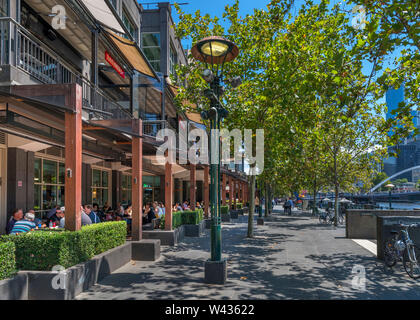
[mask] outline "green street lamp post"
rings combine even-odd
[[[195,59],[204,63],[206,67],[202,74],[203,79],[209,84],[209,88],[204,91],[205,96],[209,98],[210,102],[210,108],[200,114],[204,120],[210,120],[212,132],[210,145],[211,157],[217,156],[216,161],[211,161],[210,170],[211,183],[210,188],[210,202],[212,223],[211,224],[211,259],[205,263],[205,282],[210,283],[225,284],[227,276],[227,264],[226,260],[222,260],[221,245],[221,229],[220,180],[221,176],[220,167],[220,140],[217,134],[214,134],[216,129],[220,129],[221,120],[227,116],[228,112],[223,106],[220,100],[224,89],[222,85],[223,81],[224,63],[233,61],[239,55],[239,49],[234,43],[222,37],[216,36],[211,36],[201,40],[192,48],[191,53]],[[235,87],[240,84],[240,79],[236,78],[230,81],[231,85]]]
[[[395,186],[394,185],[390,183],[391,184],[386,185],[385,187],[389,189],[389,210],[392,210],[392,190]]]

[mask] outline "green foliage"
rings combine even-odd
[[[403,178],[401,179],[397,179],[393,181],[393,184],[396,186],[401,186],[403,184],[408,183],[408,179],[407,178]]]
[[[374,177],[370,185],[373,187],[377,185],[388,178],[387,174],[384,172],[378,172]],[[380,191],[384,191],[387,189],[384,186],[385,184],[378,189]]]
[[[181,216],[182,218],[182,224],[191,225],[195,225],[200,223],[203,219],[203,211],[202,209],[198,209],[194,211],[183,211]]]
[[[11,277],[16,272],[15,249],[15,244],[12,242],[3,242],[5,243],[0,243],[0,280],[2,280]]]
[[[419,2],[408,0],[395,1],[369,0],[359,0],[354,2],[365,5],[369,16],[365,29],[357,29],[352,26],[352,15],[342,3],[334,4],[327,0],[321,0],[316,4],[311,0],[304,1],[298,12],[291,12],[293,1],[275,0],[262,9],[255,9],[252,13],[241,17],[238,1],[226,6],[222,17],[213,17],[199,13],[186,14],[177,6],[180,19],[175,31],[181,39],[190,38],[194,45],[199,39],[212,35],[223,35],[236,43],[241,51],[235,62],[224,65],[225,79],[240,76],[244,81],[236,90],[227,85],[223,101],[230,114],[222,124],[227,129],[239,128],[256,129],[264,128],[264,154],[264,170],[258,177],[258,184],[272,184],[275,191],[287,195],[305,189],[315,193],[323,188],[334,189],[338,208],[338,192],[356,192],[359,187],[369,185],[378,163],[387,157],[388,147],[398,144],[403,138],[416,133],[410,112],[413,102],[418,102],[419,39],[418,22]],[[189,101],[205,108],[210,104],[201,93],[207,85],[199,74],[204,66],[190,57],[192,63],[179,69],[178,75],[181,85],[176,101],[187,110],[190,106],[183,106],[183,102]],[[382,115],[388,110],[384,101],[385,92],[391,87],[397,88],[404,82],[408,93],[408,101],[400,107],[394,119],[385,120]],[[393,70],[387,70],[387,61],[402,45],[403,50],[395,62]],[[251,229],[254,197],[250,196],[250,225]],[[251,191],[255,183],[254,177],[250,177]],[[352,7],[356,4],[349,0]]]
[[[243,204],[241,203],[236,203],[237,209],[242,209],[243,208]]]
[[[199,224],[203,219],[204,212],[203,209],[196,209],[198,210],[191,211],[187,210],[185,211],[181,211],[173,212],[172,215],[172,225],[174,229],[178,228],[182,225],[192,225]],[[160,229],[163,230],[165,229],[165,216],[162,216],[160,224]]]
[[[221,206],[221,214],[224,215],[228,214],[229,212],[229,206]]]
[[[65,231],[35,231],[17,235],[11,235],[0,237],[1,242],[12,241],[16,247],[16,262],[18,270],[31,270],[50,271],[55,265],[60,265],[67,268],[86,261],[99,254],[124,244],[126,240],[127,226],[125,221],[119,222],[111,222],[91,225],[82,227],[81,230],[75,232]]]

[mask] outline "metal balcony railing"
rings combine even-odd
[[[151,137],[156,137],[159,130],[167,128],[173,130],[176,135],[177,135],[177,131],[170,125],[168,121],[164,120],[144,120],[143,123],[143,135]]]
[[[133,118],[131,114],[120,105],[108,97],[103,91],[96,87],[87,79],[82,77],[80,73],[67,63],[62,60],[59,56],[23,27],[12,18],[0,18],[0,65],[12,65],[20,69],[29,74],[34,78],[45,84],[67,84],[76,83],[82,86],[83,92],[83,108],[89,112],[91,118],[100,119],[129,119]]]

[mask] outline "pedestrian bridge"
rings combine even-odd
[[[371,189],[369,193],[372,193],[378,189],[383,185],[389,181],[390,181],[405,173],[418,169],[420,169],[420,166],[414,166],[416,167],[409,168],[397,173],[386,179],[377,185],[373,188]]]

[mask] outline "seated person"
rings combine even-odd
[[[174,209],[176,211],[183,211],[182,206],[181,207],[180,203],[176,203]]]
[[[91,206],[89,205],[85,205],[85,207],[84,207],[86,215],[88,216],[93,224],[100,223],[101,221],[97,214],[93,211]]]
[[[160,202],[159,205],[159,206],[162,210],[164,216],[165,213],[165,206],[163,202]]]
[[[105,217],[105,221],[113,221],[114,219],[114,212],[112,210],[108,210]]]
[[[128,209],[125,209],[124,213],[124,217],[131,218],[132,216],[132,206],[130,205],[126,208]]]
[[[34,214],[35,216],[34,222],[36,225],[37,226],[41,224],[42,225],[43,225],[42,220],[38,218],[36,218],[35,211],[36,210],[32,209],[27,212]]]
[[[109,211],[110,207],[108,203],[109,202],[105,202],[105,204],[104,204],[102,212],[106,213],[107,212]]]
[[[60,219],[57,215],[57,212],[60,216],[61,212],[61,208],[57,206],[56,208],[51,209],[47,215],[47,225],[49,225],[51,223],[56,223],[54,224],[58,225],[60,221]]]
[[[11,232],[11,234],[16,234],[30,232],[28,231],[32,230],[36,228],[35,222],[34,224],[35,215],[31,213],[26,213],[24,219],[20,220],[15,223]]]
[[[65,228],[65,207],[63,207],[62,206],[61,211],[57,216],[60,218],[59,227],[60,228]]]
[[[82,226],[87,225],[91,225],[92,223],[92,221],[88,215],[86,214],[85,209],[82,205],[80,209],[81,211],[81,222]]]
[[[189,206],[188,205],[188,201],[184,201],[183,205],[182,206],[183,210],[187,210]]]
[[[156,219],[160,219],[162,217],[163,213],[163,211],[161,207],[159,206],[157,201],[154,201],[153,204],[153,209],[155,216]]]
[[[99,209],[99,205],[95,203],[92,207],[92,211],[98,216],[101,221],[101,222],[105,221],[105,216],[104,212]]]
[[[24,216],[23,215],[23,210],[21,209],[15,209],[12,214],[12,216],[7,224],[6,229],[6,234],[10,234],[16,222],[22,220]]]
[[[143,211],[142,217],[143,225],[148,224],[149,222],[149,215],[152,210],[151,209],[149,204],[146,204]]]

